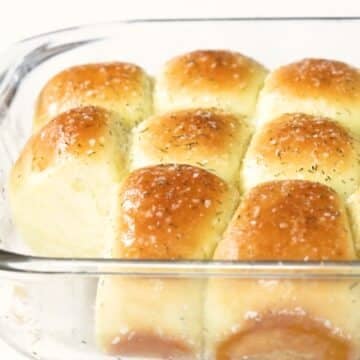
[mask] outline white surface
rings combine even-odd
[[[160,0],[104,0],[100,1],[76,0],[65,0],[57,1],[35,0],[30,1],[18,0],[1,0],[0,43],[0,49],[14,41],[42,32],[85,23],[110,21],[129,18],[135,18],[194,17],[214,17],[265,16],[353,16],[360,15],[360,6],[358,0],[327,1],[323,0],[305,0],[299,1],[277,0],[177,0],[172,1]]]
[[[356,0],[346,0],[330,2],[323,0],[305,0],[296,2],[284,0],[250,0],[246,1],[236,0],[181,0],[175,1],[161,0],[131,0],[127,1],[119,0],[86,1],[82,0],[65,0],[57,1],[35,0],[30,1],[18,0],[1,0],[2,16],[0,23],[0,52],[5,51],[7,46],[13,42],[38,33],[49,31],[64,27],[95,22],[101,22],[133,18],[220,17],[261,16],[355,16],[360,15],[360,3]],[[0,358],[6,360],[25,360],[22,356],[17,355],[5,345],[0,342]]]

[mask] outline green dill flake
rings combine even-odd
[[[352,283],[349,288],[351,290],[352,290],[357,286],[360,284],[360,281],[359,281]]]
[[[184,145],[190,150],[199,143],[196,142],[191,142]]]

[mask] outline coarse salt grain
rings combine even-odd
[[[128,327],[124,326],[125,327],[120,328],[119,332],[123,335],[128,333],[129,331]]]
[[[237,323],[235,326],[234,324],[231,328],[231,332],[234,333],[238,332],[240,328],[240,327]]]
[[[119,336],[117,336],[112,340],[111,344],[114,345],[115,345],[121,342],[119,341],[121,340]]]
[[[254,217],[258,217],[260,213],[260,207],[259,206],[255,206],[254,208],[253,215]]]
[[[247,320],[258,319],[259,317],[259,316],[258,312],[250,310],[245,313],[244,318]]]

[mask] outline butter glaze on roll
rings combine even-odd
[[[233,182],[237,177],[242,157],[250,135],[250,130],[244,121],[228,113],[213,108],[211,109],[202,109],[184,110],[151,117],[140,124],[134,131],[133,141],[131,154],[132,158],[132,169],[162,163],[183,163],[197,166],[214,173],[228,182]]]
[[[339,61],[308,58],[281,67],[269,74],[262,89],[257,106],[256,117],[257,124],[260,125],[272,120],[285,113],[301,112],[317,116],[324,116],[335,120],[358,135],[360,135],[360,73],[358,69]]]
[[[202,169],[186,165],[158,165],[137,170],[129,175],[120,192],[118,215],[110,239],[110,256],[114,258],[135,259],[170,259],[177,260],[200,259],[209,259],[232,213],[238,194],[218,177]],[[164,359],[201,359],[202,345],[202,307],[204,279],[148,279],[140,278],[136,280],[119,276],[104,276],[100,281],[97,298],[96,328],[98,344],[106,353],[127,356],[152,357]]]
[[[207,291],[205,309],[206,347],[207,359],[227,360],[241,359],[288,359],[336,360],[343,359],[356,360],[359,356],[360,334],[359,336],[360,317],[358,313],[360,291],[351,280],[346,281],[307,279],[290,280],[270,279],[258,280],[257,279],[210,279]],[[301,261],[324,260],[352,260],[356,259],[345,208],[341,199],[333,190],[321,184],[304,181],[294,180],[264,183],[254,188],[247,193],[235,214],[215,252],[214,260],[248,261],[257,260],[296,260]]]
[[[242,186],[247,190],[260,183],[273,180],[300,179],[320,182],[333,188],[341,195],[346,198],[356,190],[360,184],[360,155],[359,140],[338,123],[327,118],[308,115],[299,113],[285,114],[265,124],[257,130],[252,139],[244,159],[241,175]]]
[[[267,71],[264,67],[255,61],[239,53],[221,50],[198,50],[181,55],[172,59],[166,63],[156,82],[154,99],[156,111],[163,112],[198,107],[216,107],[235,114],[248,117],[252,117],[259,90],[262,86]]]
[[[34,129],[37,130],[57,115],[73,108],[90,105],[99,106],[116,113],[120,119],[130,127],[140,122],[152,113],[152,79],[139,67],[130,63],[114,62],[112,63],[103,63],[89,64],[71,67],[55,75],[44,87],[38,97],[35,111],[34,122]]]
[[[10,181],[10,201],[14,220],[24,240],[36,254],[46,256],[75,257],[98,257],[102,255],[104,246],[104,237],[103,232],[119,185],[127,170],[126,154],[128,146],[127,131],[115,116],[103,109],[95,107],[84,107],[70,110],[58,116],[46,125],[28,141],[12,170]]]

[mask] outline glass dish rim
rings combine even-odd
[[[160,23],[191,22],[229,22],[262,21],[340,21],[360,21],[360,16],[286,16],[282,17],[274,16],[247,16],[245,17],[206,17],[176,18],[133,18],[103,22],[85,23],[84,24],[66,27],[55,30],[42,33],[27,37],[14,43],[14,44],[26,42],[70,31],[74,31],[92,27],[105,27],[111,25],[120,25],[146,23]]]
[[[0,250],[0,274],[5,273],[18,276],[31,274],[46,275],[76,275],[89,276],[105,274],[114,274],[127,276],[174,277],[220,277],[253,278],[262,279],[266,278],[301,279],[360,278],[360,260],[348,261],[312,261],[308,262],[300,261],[241,261],[231,262],[227,261],[201,260],[182,261],[178,260],[130,260],[118,259],[54,258],[17,254]],[[11,53],[24,47],[24,56],[17,58],[8,65],[0,75],[0,114],[3,103],[2,95],[9,84],[14,81],[14,75],[19,67],[23,66],[32,54],[30,45],[41,45],[41,42],[47,43],[51,40],[56,40],[64,34],[98,29],[99,33],[108,26],[124,26],[134,24],[149,24],[223,22],[272,22],[301,21],[305,22],[320,21],[328,22],[345,21],[360,21],[360,16],[340,17],[317,16],[307,17],[296,16],[292,17],[275,17],[269,17],[178,18],[130,19],[79,25],[56,30],[29,37],[14,43],[5,51]],[[84,35],[85,42],[100,40],[104,37],[93,37]],[[17,79],[20,84],[25,75],[33,69],[28,70]],[[0,126],[2,122],[0,117]]]
[[[238,278],[249,279],[321,279],[325,280],[332,279],[353,279],[360,280],[360,260],[346,261],[229,261],[205,260],[143,260],[99,258],[66,258],[46,257],[18,254],[0,250],[0,273],[11,273],[18,276],[31,274],[38,275],[79,275],[86,276],[109,275],[122,275],[128,277],[168,277],[172,278],[185,277],[195,278],[210,277]]]

